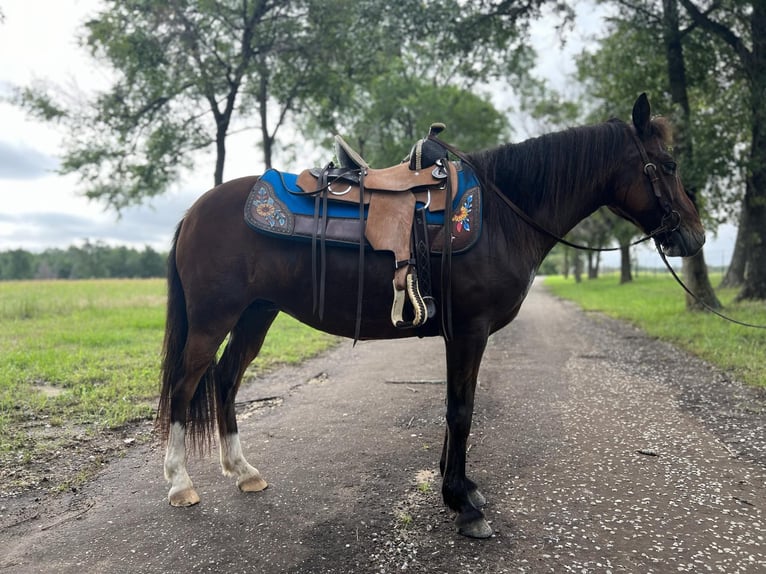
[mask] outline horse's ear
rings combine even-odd
[[[632,116],[633,122],[639,136],[648,135],[650,126],[650,105],[646,93],[642,93],[637,99],[633,107]]]

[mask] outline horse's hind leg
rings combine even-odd
[[[235,409],[235,398],[246,368],[257,356],[263,344],[268,330],[279,311],[265,303],[255,302],[243,312],[231,333],[230,338],[216,369],[216,376],[218,419],[220,443],[220,459],[222,470],[225,475],[235,477],[239,489],[246,492],[260,491],[267,487],[266,481],[262,479],[258,470],[247,462],[243,454],[239,438]]]
[[[191,433],[192,442],[198,447],[209,437],[210,427],[210,415],[214,399],[211,395],[213,383],[212,375],[215,356],[218,347],[223,339],[223,335],[217,338],[190,330],[182,358],[182,376],[168,397],[170,416],[169,432],[164,467],[164,473],[171,486],[168,496],[170,504],[174,506],[192,506],[200,500],[186,469],[186,444],[187,434]]]

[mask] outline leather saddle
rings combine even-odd
[[[315,279],[314,296],[315,312],[323,314],[325,244],[358,245],[360,255],[356,334],[358,339],[361,318],[362,274],[365,247],[394,253],[392,323],[396,328],[416,328],[435,315],[436,307],[431,291],[430,257],[432,249],[441,253],[444,278],[444,266],[449,264],[454,242],[458,250],[468,249],[478,237],[479,225],[469,234],[471,221],[480,222],[480,193],[476,177],[463,165],[448,161],[447,150],[433,137],[445,128],[442,124],[433,124],[427,137],[417,142],[402,163],[383,169],[374,169],[339,136],[334,137],[337,164],[331,163],[324,167],[307,169],[295,176],[271,170],[262,176],[253,188],[245,209],[245,219],[250,226],[261,231],[307,238],[312,241],[314,257],[319,253],[319,262],[311,261]],[[442,296],[443,312],[449,292]],[[313,214],[309,214],[306,206],[313,206]],[[260,216],[271,212],[270,218]]]

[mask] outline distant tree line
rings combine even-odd
[[[87,241],[81,246],[71,246],[66,249],[52,248],[39,253],[34,253],[19,249],[0,252],[0,280],[41,279],[131,278],[140,278],[161,277],[165,276],[167,254],[159,253],[147,245],[142,251],[124,246],[112,247],[100,242],[92,243]]]

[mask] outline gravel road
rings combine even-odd
[[[441,503],[438,464],[444,429],[444,349],[440,339],[343,344],[321,357],[256,379],[240,393],[240,428],[245,454],[271,484],[265,492],[245,495],[219,473],[217,454],[192,460],[188,468],[203,502],[185,510],[167,505],[161,450],[155,445],[134,446],[125,457],[112,461],[97,479],[74,492],[0,499],[0,572],[7,573],[323,573],[565,573],[766,573],[766,446],[764,393],[745,387],[703,363],[628,326],[555,299],[536,284],[516,322],[490,339],[481,372],[469,453],[469,473],[490,501],[485,510],[496,534],[485,542],[457,536],[451,512]]]

